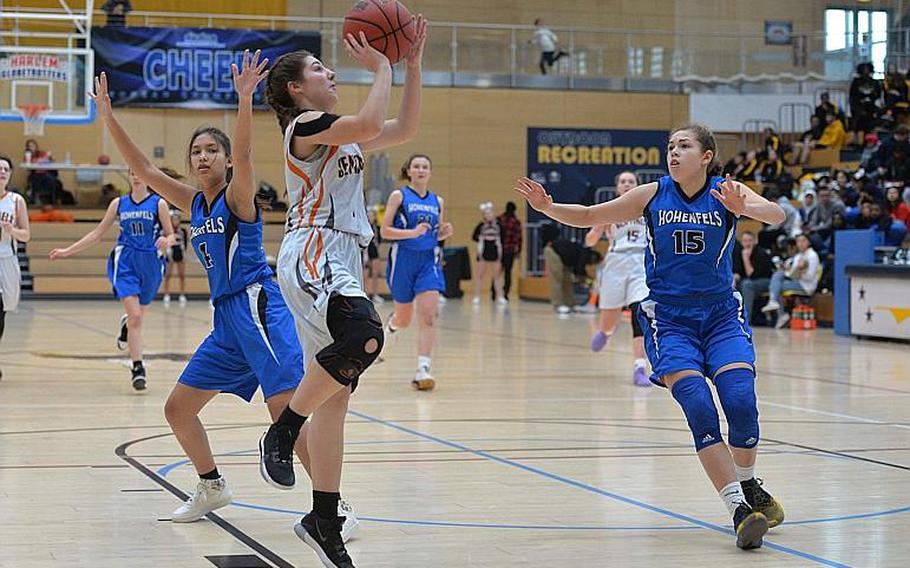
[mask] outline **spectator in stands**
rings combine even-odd
[[[810,153],[812,149],[820,149],[829,148],[840,151],[847,142],[847,135],[842,123],[834,114],[828,113],[825,118],[825,127],[821,137],[815,142],[811,142],[803,144],[799,144],[799,155],[795,156],[798,164],[804,164],[808,162]]]
[[[860,160],[861,167],[865,169],[875,169],[874,163],[870,168],[870,159],[875,155],[879,148],[879,138],[877,134],[873,132],[869,132],[864,137],[864,142],[863,149]]]
[[[755,175],[759,170],[760,162],[758,158],[758,154],[756,150],[750,150],[746,155],[745,159],[733,176],[742,181],[752,181],[755,179]]]
[[[830,100],[830,95],[827,91],[820,94],[820,103],[816,106],[814,115],[818,118],[819,124],[823,126],[825,123],[826,116],[833,113],[836,117],[843,118],[843,112],[838,105]]]
[[[782,223],[775,225],[768,225],[759,233],[759,244],[764,247],[768,248],[773,245],[779,236],[790,237],[801,233],[802,227],[802,222],[800,214],[791,203],[788,196],[789,192],[785,191],[780,188],[769,188],[764,195],[770,201],[774,201],[785,211],[785,219]]]
[[[910,185],[910,129],[905,125],[900,125],[895,128],[891,138],[882,143],[877,154],[876,161],[882,179],[892,181],[901,181],[906,185]]]
[[[809,151],[818,141],[821,137],[824,131],[824,117],[820,118],[816,115],[810,116],[810,128],[801,134],[799,140],[794,142],[789,162],[795,164],[802,163],[802,155],[808,156]]]
[[[876,220],[872,212],[872,206],[873,202],[868,200],[863,200],[859,206],[860,214],[855,220],[853,224],[855,229],[867,229],[872,228],[876,225]]]
[[[865,134],[874,130],[879,111],[878,103],[882,97],[882,87],[878,80],[873,78],[874,66],[867,62],[857,65],[857,75],[853,80],[850,87],[849,100],[852,119],[851,131],[858,135],[856,140],[862,140]]]
[[[818,189],[818,203],[811,211],[807,212],[807,219],[804,227],[814,247],[819,250],[825,250],[825,244],[833,231],[832,225],[834,213],[845,214],[845,207],[838,197],[834,196],[828,187],[823,186]]]
[[[886,232],[890,229],[893,222],[892,218],[880,202],[873,202],[870,206],[870,213],[871,217],[874,221],[872,227],[876,230]]]
[[[537,18],[534,23],[536,29],[534,33],[534,38],[528,43],[536,43],[541,52],[539,66],[542,75],[547,75],[547,69],[552,67],[557,61],[563,57],[568,57],[570,54],[558,47],[558,39],[557,35],[544,25],[543,19]]]
[[[746,152],[739,152],[726,162],[721,173],[722,177],[729,175],[737,179],[741,179],[739,173],[744,166],[747,154]]]
[[[854,183],[846,171],[842,170],[838,170],[835,175],[834,183],[832,190],[836,192],[846,207],[850,207],[855,206],[858,200],[858,194]]]
[[[814,294],[820,274],[820,260],[807,235],[801,234],[796,237],[797,254],[786,260],[783,264],[782,269],[772,275],[769,290],[770,297],[768,303],[760,310],[765,313],[778,312],[776,327],[780,329],[786,325],[790,318],[789,314],[783,309],[781,304],[783,292],[792,291],[802,294],[810,295]]]
[[[506,204],[505,211],[497,218],[502,229],[502,256],[501,260],[503,280],[503,296],[508,299],[512,281],[512,275],[514,260],[519,256],[522,246],[522,224],[515,215],[517,208],[514,202],[510,201]],[[492,290],[495,300],[495,289]]]
[[[898,72],[897,67],[894,63],[888,63],[887,70],[882,84],[884,96],[885,110],[897,123],[902,123],[907,115],[910,108],[910,100],[908,100],[908,86],[904,77]]]
[[[734,286],[741,292],[745,309],[750,322],[752,318],[754,302],[757,296],[768,292],[773,269],[770,253],[762,247],[758,246],[756,235],[749,231],[745,231],[738,242],[734,246],[733,260]]]
[[[760,171],[756,179],[760,177],[760,181],[765,184],[777,184],[784,169],[783,163],[780,159],[777,152],[769,146],[764,159],[761,165]],[[779,145],[779,137],[778,139],[778,147]]]
[[[907,204],[903,202],[899,188],[896,186],[892,186],[887,189],[886,194],[885,206],[887,212],[893,220],[903,222],[910,231],[910,208]]]
[[[817,193],[815,189],[811,187],[804,189],[801,198],[803,206],[800,212],[804,223],[808,217],[810,211],[814,209],[817,204],[816,202],[817,198]]]
[[[126,23],[126,15],[133,10],[130,0],[107,0],[100,9],[107,14],[106,26],[111,27],[125,27]]]
[[[764,129],[763,133],[765,137],[764,145],[765,149],[764,148],[765,153],[773,151],[779,154],[781,153],[781,136],[775,132],[773,128],[769,127]]]
[[[55,204],[60,195],[58,189],[62,189],[58,177],[58,172],[54,170],[31,170],[27,179],[27,185],[30,202],[36,204]],[[41,150],[35,139],[28,139],[25,143],[23,162],[31,164],[43,164],[53,162],[53,157],[50,151]]]

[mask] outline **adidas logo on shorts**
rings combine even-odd
[[[713,442],[715,440],[712,435],[708,434],[700,441],[703,443]]]
[[[758,440],[754,437],[750,437],[750,438],[746,440],[746,444],[750,446],[756,443],[757,441]]]

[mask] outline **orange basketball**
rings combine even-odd
[[[354,5],[345,18],[343,26],[343,36],[350,34],[359,39],[359,32],[364,32],[369,44],[387,57],[391,64],[395,64],[407,54],[416,38],[416,20],[404,5],[396,0],[360,0]]]
[[[103,165],[109,165],[110,163],[110,158],[107,154],[102,154],[98,156],[98,161],[97,159],[98,164]]]

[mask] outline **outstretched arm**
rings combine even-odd
[[[135,175],[147,185],[153,188],[169,202],[187,212],[191,211],[192,200],[197,191],[193,187],[175,180],[167,175],[154,165],[132,140],[114,116],[109,95],[106,74],[102,72],[100,76],[95,78],[95,92],[87,94],[96,104],[99,117],[103,120],[125,161]]]
[[[523,196],[534,209],[555,220],[567,225],[582,228],[592,227],[597,225],[621,223],[635,219],[641,216],[647,203],[657,190],[657,183],[651,183],[638,186],[618,198],[593,206],[586,206],[570,204],[556,204],[543,186],[527,177],[517,179],[514,190]]]
[[[257,217],[257,208],[255,202],[256,187],[251,147],[252,117],[252,99],[257,86],[267,75],[268,58],[259,63],[260,52],[258,49],[250,59],[249,50],[244,50],[240,70],[235,63],[231,66],[235,90],[238,94],[238,106],[237,119],[234,132],[232,158],[233,176],[226,194],[226,200],[231,209],[242,221],[253,222]]]
[[[74,255],[99,242],[104,234],[110,227],[113,223],[117,215],[120,198],[115,198],[109,205],[104,216],[97,226],[79,240],[67,247],[53,249],[49,254],[50,261]]]
[[[407,64],[406,77],[398,115],[395,119],[385,121],[381,132],[378,137],[361,144],[362,151],[368,151],[377,150],[405,143],[413,139],[416,135],[419,123],[421,103],[422,79],[421,75],[422,57],[427,35],[427,20],[421,15],[417,15],[416,38],[406,58]]]

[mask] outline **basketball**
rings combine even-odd
[[[408,52],[416,36],[416,20],[404,5],[396,0],[360,0],[354,5],[345,18],[343,26],[343,37],[351,34],[357,39],[362,30],[370,45],[385,55],[393,65],[402,59]]]
[[[109,165],[110,163],[110,158],[109,156],[105,154],[101,154],[100,156],[99,154],[97,161],[99,165]]]

